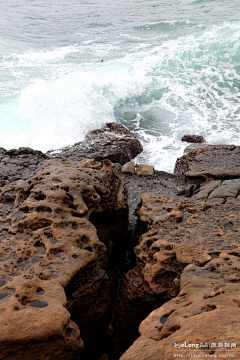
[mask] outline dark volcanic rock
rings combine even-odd
[[[229,178],[240,177],[240,147],[232,145],[207,145],[201,148],[191,151],[179,158],[177,160],[174,171],[175,175],[188,179],[203,179],[212,178],[225,179]]]
[[[190,143],[204,143],[205,141],[203,137],[198,135],[192,135],[186,134],[188,135],[184,135],[181,140],[182,141],[184,141]]]
[[[116,123],[107,123],[105,128],[94,130],[88,133],[83,141],[62,149],[48,152],[48,155],[53,158],[60,158],[64,157],[76,160],[80,160],[84,158],[93,158],[98,161],[108,159],[113,162],[116,163],[124,164],[132,159],[142,152],[143,148],[140,142],[128,129],[121,125]]]
[[[13,149],[8,151],[0,147],[0,186],[4,186],[6,183],[24,178],[32,175],[35,171],[42,163],[48,156],[40,151],[34,150],[30,148],[22,147],[17,150]]]

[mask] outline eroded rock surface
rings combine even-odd
[[[42,163],[46,158],[47,160],[47,155],[39,151],[28,148],[24,148],[14,149],[8,151],[0,147],[0,186],[3,186],[8,183],[14,181],[33,175],[36,170]]]
[[[0,359],[39,360],[45,359],[54,360],[78,359],[83,349],[83,339],[86,347],[108,324],[108,315],[112,307],[112,286],[106,269],[108,265],[107,247],[99,240],[96,227],[89,221],[91,215],[107,211],[117,213],[126,210],[126,196],[124,187],[119,177],[112,171],[110,162],[106,160],[101,163],[90,160],[78,162],[66,159],[60,160],[47,160],[33,177],[15,184],[9,184],[0,189],[0,201],[1,205],[0,224],[1,239],[0,246]]]
[[[163,359],[170,360],[180,355],[184,358],[189,357],[193,354],[200,357],[217,358],[225,358],[229,354],[228,358],[232,357],[237,359],[240,357],[239,340],[240,302],[240,296],[239,279],[236,278],[236,274],[240,269],[240,264],[239,257],[226,252],[222,252],[219,257],[208,262],[205,266],[189,265],[185,268],[181,277],[181,290],[178,296],[151,313],[141,324],[139,330],[141,335],[121,358],[121,360],[144,360],[148,359],[155,360]],[[190,347],[192,344],[199,348]]]
[[[234,179],[232,180],[228,180],[222,181],[220,180],[207,182],[201,185],[199,189],[193,194],[192,198],[198,200],[203,200],[213,204],[222,204],[226,203],[227,204],[240,205],[240,179]]]
[[[232,145],[208,145],[195,150],[191,151],[184,155],[180,158],[178,158],[175,166],[174,173],[179,177],[184,177],[188,179],[193,179],[200,178],[198,179],[216,178],[220,179],[235,178],[240,177],[240,147]]]
[[[138,322],[130,324],[131,314],[135,310],[135,319],[141,320],[141,309],[143,301],[151,294],[153,300],[146,302],[155,309],[158,301],[161,307],[161,301],[171,300],[158,310],[162,316],[154,318],[159,324],[151,323],[151,318],[142,324],[150,322],[148,336],[142,335],[127,352],[123,355],[122,359],[159,359],[159,353],[162,359],[173,359],[173,342],[189,340],[193,342],[197,340],[198,332],[198,325],[201,329],[201,320],[206,326],[210,326],[208,319],[201,319],[195,330],[196,312],[192,310],[192,319],[181,318],[181,324],[172,323],[170,319],[175,319],[174,315],[169,316],[172,310],[166,311],[168,304],[181,304],[185,286],[189,286],[189,294],[186,298],[194,297],[194,291],[197,292],[195,305],[187,309],[194,309],[198,307],[199,294],[204,297],[205,293],[212,292],[221,284],[229,282],[235,286],[240,281],[239,270],[240,245],[239,228],[240,215],[238,206],[227,204],[220,206],[200,201],[148,194],[143,194],[142,199],[142,205],[138,212],[140,220],[145,226],[148,231],[142,235],[139,241],[139,245],[135,247],[136,261],[136,268],[126,275],[116,310],[116,324],[124,344],[124,337],[128,337],[126,326],[124,332],[121,326],[121,322],[129,325],[128,330],[131,335],[131,326],[135,330]],[[228,311],[228,307],[223,304],[221,319],[217,321],[219,314],[215,313],[210,321],[216,321],[210,328],[213,334],[213,328],[222,325],[226,329],[228,336],[222,339],[224,332],[217,332],[212,341],[218,337],[221,341],[229,341],[237,338],[232,332],[228,334],[231,328],[225,315]],[[180,280],[181,273],[188,274],[186,269],[193,269],[199,275],[187,280],[187,275]],[[210,332],[204,328],[202,339],[211,339]],[[233,313],[237,309],[237,319],[238,315],[237,305],[233,303],[230,315],[234,319]],[[209,302],[203,300],[201,314],[209,310],[202,310]],[[191,323],[192,331],[188,337],[187,331]],[[230,265],[229,259],[234,259],[234,265]],[[162,321],[166,321],[165,327],[159,320],[163,317]],[[201,276],[201,286],[196,279]],[[151,333],[158,334],[157,340]],[[122,303],[125,307],[125,315],[122,309]],[[234,321],[233,330],[238,323]],[[186,283],[193,281],[191,286]],[[140,325],[142,329],[146,325]],[[181,291],[178,298],[179,289]]]
[[[84,140],[72,146],[66,147],[59,150],[50,151],[47,153],[50,157],[57,158],[65,157],[76,160],[80,160],[84,158],[93,158],[98,161],[108,159],[115,163],[119,163],[122,165],[128,162],[142,152],[143,148],[140,142],[128,129],[121,125],[116,123],[107,123],[104,128],[91,131],[87,134]]]

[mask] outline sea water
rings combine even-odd
[[[184,134],[200,134],[211,144],[240,144],[240,0],[170,0],[166,1],[142,0],[87,0],[56,1],[38,0],[0,0],[0,146],[7,149],[27,146],[44,151],[72,144],[81,140],[88,131],[102,126],[107,122],[115,121],[126,126],[140,139],[144,146],[144,150],[137,161],[152,164],[159,170],[172,171],[177,157],[182,155],[186,144],[180,141]]]

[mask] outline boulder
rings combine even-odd
[[[121,125],[116,123],[107,123],[104,128],[91,131],[86,135],[83,141],[67,147],[57,150],[48,151],[47,155],[52,158],[60,158],[64,157],[76,160],[80,160],[84,158],[93,158],[98,161],[108,159],[113,162],[123,165],[128,162],[142,152],[143,148],[140,142],[128,129]]]
[[[235,178],[240,177],[240,146],[228,145],[208,145],[201,148],[191,151],[179,158],[177,160],[175,165],[174,174],[179,177],[183,177],[187,179],[200,179],[205,180],[210,178],[217,179],[222,179]]]
[[[114,299],[113,282],[108,272],[109,263],[107,246],[99,239],[97,230],[90,219],[98,214],[112,214],[118,218],[119,212],[123,218],[126,209],[126,194],[120,178],[112,171],[111,164],[108,160],[99,163],[92,160],[75,161],[67,159],[57,160],[46,160],[35,175],[19,182],[6,185],[0,189],[0,232],[1,236],[0,249],[0,359],[17,360],[47,359],[52,360],[78,359],[84,347],[83,358],[90,359],[84,352],[97,348],[98,341],[111,319],[111,313]],[[124,240],[118,239],[115,233],[115,242]],[[95,348],[91,345],[95,341]]]
[[[181,140],[182,141],[184,141],[190,143],[205,143],[205,141],[203,137],[203,136],[196,135],[192,135],[186,134],[188,135],[184,135]]]

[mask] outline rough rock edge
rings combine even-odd
[[[107,123],[104,128],[91,131],[86,135],[83,141],[67,147],[57,150],[52,150],[47,152],[47,155],[52,158],[58,158],[65,157],[76,160],[80,160],[83,158],[93,158],[97,161],[108,159],[114,163],[119,163],[123,165],[128,162],[142,152],[143,148],[139,140],[126,128],[122,125],[113,122],[111,123]]]
[[[240,147],[233,145],[204,145],[197,149],[189,152],[181,157],[177,159],[174,170],[174,174],[180,178],[187,179],[198,179],[202,180],[213,179],[227,179],[240,177]]]
[[[230,205],[217,206],[208,203],[157,196],[153,194],[145,194],[142,198],[142,206],[138,211],[139,218],[148,228],[148,232],[141,237],[138,245],[135,249],[137,268],[142,273],[145,282],[156,296],[160,293],[164,294],[168,293],[170,298],[175,296],[172,290],[179,288],[179,276],[182,272],[180,287],[181,291],[179,296],[170,301],[154,312],[143,322],[140,327],[141,336],[122,357],[123,360],[132,359],[159,359],[159,352],[164,359],[172,359],[174,350],[172,346],[173,342],[179,342],[179,333],[183,344],[188,337],[184,323],[186,316],[178,320],[177,313],[170,316],[165,325],[161,324],[160,319],[166,320],[173,311],[170,305],[184,302],[185,297],[189,300],[197,296],[194,305],[187,308],[188,317],[195,316],[194,312],[199,300],[199,286],[205,297],[205,293],[218,294],[216,290],[228,282],[234,283],[240,281],[239,272],[240,266],[239,262],[240,248],[238,223],[240,219],[238,207]],[[185,269],[191,269],[202,276],[201,287],[197,282],[196,278],[189,287],[187,297],[183,288],[189,281],[187,270],[183,270],[188,264],[192,264]],[[126,303],[126,299],[136,299],[128,280],[125,287],[129,293],[123,293],[122,301]],[[216,305],[207,305],[207,301],[203,301],[198,314],[214,310]],[[216,322],[216,326],[227,327],[227,321],[222,318],[220,322]],[[131,280],[133,284],[138,281],[139,276],[132,273]],[[196,329],[196,333],[192,332],[191,342],[197,341],[198,334]],[[163,275],[168,273],[175,273],[175,277],[169,277],[168,283]],[[231,316],[234,320],[234,313],[237,305],[232,304]],[[204,327],[205,341],[209,335],[208,329]],[[232,332],[224,341],[230,340],[232,336],[236,340]],[[231,287],[234,293],[239,287],[235,285]],[[209,284],[210,278],[212,283],[204,289],[203,283]],[[183,333],[176,331],[180,328],[184,328]],[[230,258],[234,264],[226,263]],[[121,313],[122,321],[125,321],[123,313]],[[229,301],[228,293],[225,302]],[[235,300],[239,302],[239,294]],[[192,318],[189,323],[196,321]],[[214,333],[214,326],[210,331]],[[125,329],[125,337],[128,331]],[[212,340],[216,340],[217,334]],[[158,341],[155,347],[154,341]],[[213,318],[217,321],[218,316]],[[185,280],[183,286],[183,275]],[[124,315],[128,318],[129,314]]]
[[[92,160],[85,160],[78,163],[67,159],[60,160],[47,160],[34,176],[25,181],[20,181],[16,184],[8,184],[0,190],[1,211],[0,222],[1,229],[0,266],[0,358],[18,360],[46,359],[78,359],[83,347],[78,326],[72,321],[66,307],[75,313],[74,317],[81,321],[80,325],[82,334],[85,334],[86,342],[92,341],[87,336],[92,332],[92,327],[104,326],[103,318],[111,306],[109,295],[109,282],[105,268],[108,260],[105,245],[99,241],[96,229],[88,219],[91,214],[108,210],[117,211],[127,207],[120,178],[113,173],[110,162],[106,160],[100,164]],[[94,304],[97,300],[102,307],[88,309],[95,320],[90,327],[79,305],[86,295],[92,297]],[[68,303],[64,292],[65,287],[68,297]],[[76,303],[72,302],[75,295]],[[101,292],[97,291],[101,286]]]
[[[194,135],[187,134],[185,135],[181,138],[181,141],[184,141],[190,143],[205,143],[205,139],[202,137],[204,136]]]

